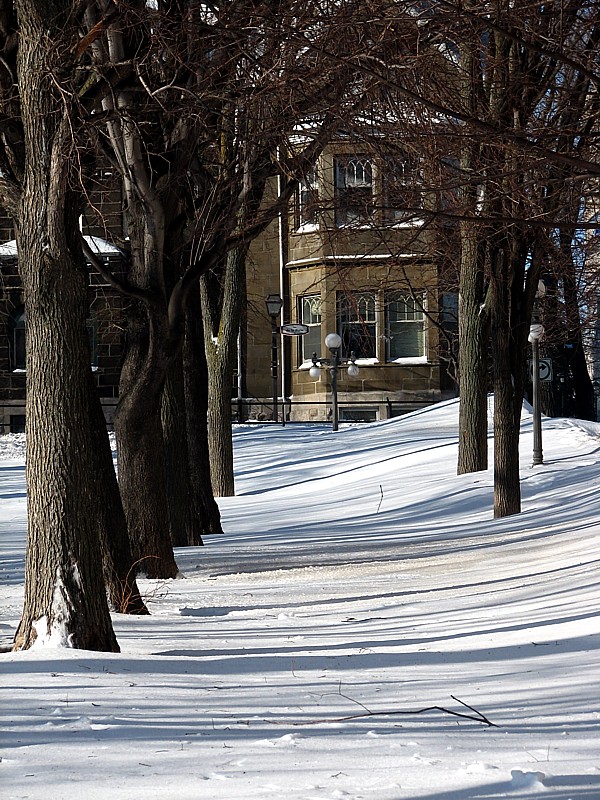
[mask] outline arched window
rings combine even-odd
[[[10,331],[10,352],[11,366],[12,370],[24,370],[26,365],[25,340],[25,311],[23,306],[19,306],[12,314],[9,321]]]
[[[426,359],[426,330],[424,309],[425,305],[425,294],[418,297],[411,295],[393,294],[386,298],[386,326],[387,360],[399,362],[412,359]]]
[[[372,359],[377,357],[376,346],[377,341],[376,332],[377,320],[376,315],[375,292],[351,292],[338,295],[337,328],[342,339],[342,354],[347,357],[353,353],[359,359],[368,358]]]
[[[360,156],[339,156],[335,161],[336,222],[337,226],[356,225],[362,225],[368,223],[372,218],[374,210],[374,189],[375,189],[372,158]]]
[[[26,370],[25,326],[26,326],[25,311],[24,307],[20,305],[12,314],[9,321],[10,333],[10,347],[11,369],[14,371]],[[86,321],[86,329],[88,333],[90,352],[90,363],[93,368],[97,367],[98,361],[97,351],[98,325],[95,315],[91,314]]]

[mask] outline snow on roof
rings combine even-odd
[[[92,251],[99,255],[120,255],[123,251],[113,244],[99,237],[86,235],[82,238],[84,238]],[[0,245],[0,257],[17,257],[18,253],[16,240],[11,240]]]

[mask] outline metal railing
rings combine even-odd
[[[330,420],[331,412],[331,402],[326,400],[296,400],[288,398],[279,398],[278,407],[283,411],[284,419],[277,419],[277,424],[299,422],[304,424],[313,422],[321,424]],[[383,400],[368,400],[338,401],[339,410],[357,408],[372,409],[377,415],[383,405],[386,409],[385,419],[393,418],[432,404],[436,401],[398,401],[387,398]],[[232,398],[232,417],[235,422],[255,421],[268,423],[273,421],[273,405],[263,398]],[[298,420],[289,419],[295,407],[325,407],[329,411],[320,419],[309,418]],[[370,422],[378,419],[356,419],[352,420],[344,419],[343,412],[340,422]],[[256,408],[258,413],[248,414],[247,409]]]

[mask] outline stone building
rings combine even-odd
[[[263,400],[272,397],[270,363],[270,324],[265,309],[265,296],[278,291],[284,300],[281,322],[301,323],[309,329],[304,336],[281,336],[279,347],[278,391],[289,420],[325,420],[330,414],[331,380],[327,368],[316,381],[310,374],[314,353],[319,358],[331,357],[324,343],[327,333],[337,332],[342,338],[341,357],[347,359],[354,355],[360,372],[352,379],[343,367],[338,374],[340,420],[380,420],[436,402],[455,391],[446,373],[438,325],[443,324],[447,333],[456,328],[455,295],[442,291],[438,260],[449,244],[438,240],[449,232],[424,224],[423,217],[429,198],[419,190],[414,165],[402,158],[391,164],[346,142],[324,151],[312,174],[302,184],[288,214],[253,244],[248,271],[248,312],[238,393],[250,407],[250,416],[259,409],[270,419],[272,406]]]
[[[6,215],[0,213],[0,432],[23,432],[25,424],[25,386],[26,374],[25,351],[25,318],[22,293],[17,267],[18,257],[12,222]],[[104,281],[100,274],[89,268],[90,310],[87,324],[90,343],[91,365],[107,422],[110,426],[118,397],[118,389],[124,333],[121,296]],[[122,276],[127,265],[127,257],[120,192],[113,182],[110,173],[102,172],[97,175],[89,188],[91,201],[102,212],[102,224],[98,224],[96,217],[82,216],[81,225],[91,249],[97,257],[108,263],[115,274]]]
[[[424,224],[421,212],[429,200],[418,188],[415,166],[407,159],[385,160],[344,142],[325,149],[312,174],[303,182],[287,214],[278,219],[253,243],[247,268],[247,301],[240,336],[238,368],[231,394],[238,419],[271,419],[273,414],[272,327],[264,302],[268,294],[279,293],[284,301],[280,323],[301,323],[309,331],[303,336],[278,336],[277,395],[288,420],[327,420],[330,415],[331,387],[327,368],[317,380],[309,375],[314,356],[326,358],[325,336],[335,331],[342,337],[341,359],[355,357],[359,372],[353,379],[341,368],[338,381],[340,421],[382,419],[438,401],[451,390],[440,357],[441,290],[439,276],[439,230]],[[0,221],[0,425],[5,432],[24,429],[25,364],[23,304],[17,270],[17,255],[10,221],[3,217]],[[123,338],[122,299],[90,268],[90,339],[93,370],[109,426],[116,403]],[[126,268],[127,246],[118,191],[110,188],[110,175],[100,178],[103,227],[85,219],[81,223],[92,249],[118,272]]]

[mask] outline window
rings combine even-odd
[[[92,312],[92,315],[86,319],[86,328],[88,336],[90,351],[90,362],[93,369],[98,368],[98,324],[96,316]]]
[[[396,361],[406,359],[425,359],[425,316],[423,311],[424,297],[420,300],[410,295],[395,295],[390,298],[386,305],[386,325],[387,361]]]
[[[352,353],[358,358],[367,358],[372,359],[376,358],[376,325],[375,294],[371,291],[361,293],[353,293],[341,295],[338,299],[338,330],[342,339],[342,355],[348,357]]]
[[[407,220],[414,216],[417,210],[422,207],[422,196],[418,171],[415,159],[406,156],[401,158],[389,159],[385,162],[383,178],[384,192],[384,219],[386,223],[391,224]]]
[[[10,433],[25,433],[26,429],[25,415],[24,414],[20,415],[10,415]]]
[[[297,213],[296,228],[311,227],[316,227],[318,224],[318,204],[319,198],[318,194],[319,188],[317,166],[302,179],[299,185],[297,197]]]
[[[299,321],[308,326],[309,331],[306,335],[299,337],[300,341],[300,353],[302,361],[311,361],[313,352],[321,356],[321,332],[322,310],[322,303],[320,295],[309,295],[298,298],[299,305],[298,312]]]
[[[366,408],[347,407],[339,409],[339,422],[372,422],[378,420],[378,414],[377,409]]]
[[[26,365],[25,346],[25,311],[23,305],[15,310],[10,319],[11,345],[11,368],[14,370],[24,370]]]
[[[445,327],[456,327],[458,324],[458,293],[446,293],[448,292],[442,294],[442,321]]]
[[[368,223],[373,215],[374,207],[374,194],[373,163],[370,158],[359,156],[338,157],[335,161],[336,222],[337,225],[358,225]]]
[[[20,306],[12,315],[9,323],[11,331],[11,366],[14,371],[26,369],[25,329],[26,325],[25,312],[24,307]],[[97,341],[98,337],[97,330],[97,321],[94,314],[86,320],[86,329],[88,333],[91,361],[91,367],[96,368],[98,363],[97,352]]]

